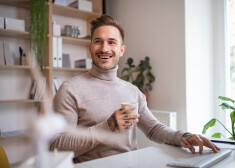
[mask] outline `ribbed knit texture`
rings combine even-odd
[[[112,133],[110,128],[108,127],[107,120],[115,110],[121,108],[121,103],[130,101],[131,102],[137,101],[139,105],[138,112],[140,115],[138,126],[145,134],[150,139],[160,143],[164,143],[178,145],[180,144],[180,139],[185,132],[179,131],[175,131],[160,123],[152,114],[148,108],[145,97],[139,90],[137,87],[128,82],[124,81],[117,77],[117,72],[118,66],[110,70],[102,70],[93,65],[92,69],[88,72],[77,76],[63,83],[60,88],[54,99],[54,111],[63,115],[71,127],[76,128],[79,126],[85,126],[87,129],[87,134],[93,136],[97,136],[100,130],[113,134],[117,134],[114,136],[121,136],[124,138],[124,142],[120,143],[111,143],[97,140],[97,138],[92,139],[87,136],[83,136],[76,132],[66,132],[59,134],[51,140],[50,150],[57,148],[58,150],[73,151],[75,152],[74,162],[81,162],[112,155],[137,149],[136,142],[136,131],[135,127],[130,130],[125,130],[119,133]],[[107,136],[106,138],[111,138]]]

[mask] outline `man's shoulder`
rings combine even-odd
[[[86,72],[84,73],[82,73],[73,77],[68,80],[64,81],[63,84],[69,86],[77,86],[87,79],[88,79],[88,73]]]
[[[130,82],[123,80],[124,79],[119,78],[119,83],[124,86],[137,90],[139,90],[138,87],[134,85]]]

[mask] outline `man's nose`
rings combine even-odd
[[[109,50],[109,46],[107,42],[103,42],[101,46],[101,51],[104,52],[108,51]]]

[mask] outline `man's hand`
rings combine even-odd
[[[140,115],[138,114],[133,114],[127,111],[132,110],[136,109],[135,108],[134,106],[128,105],[122,108],[115,111],[107,121],[108,121],[108,124],[112,131],[117,133],[123,131],[125,129],[132,129],[134,124],[138,122],[139,120]]]
[[[187,148],[193,153],[195,153],[195,148],[192,146],[199,146],[199,153],[202,154],[203,148],[203,146],[205,146],[212,149],[216,154],[220,149],[209,140],[204,137],[200,135],[188,133],[186,133],[182,136],[181,141],[181,145],[186,148]]]

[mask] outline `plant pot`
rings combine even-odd
[[[150,93],[144,93],[144,94],[146,98],[146,102],[148,102],[149,94]]]

